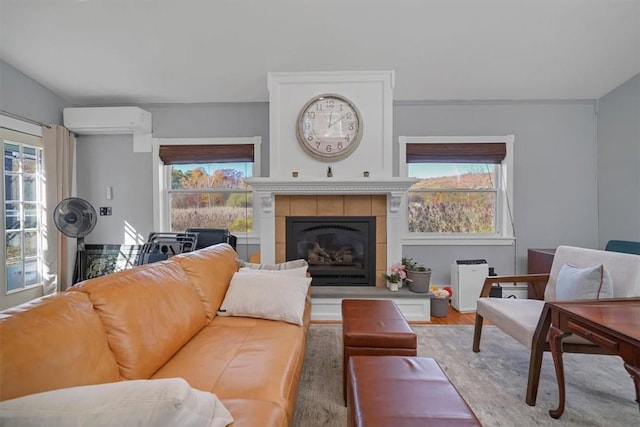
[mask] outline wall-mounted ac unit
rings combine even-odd
[[[128,134],[134,135],[134,151],[150,151],[152,124],[152,117],[150,113],[138,107],[129,106],[127,107],[69,107],[63,109],[63,118],[65,127],[78,135],[105,135]]]

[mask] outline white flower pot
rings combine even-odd
[[[391,290],[389,291],[395,292],[399,291],[399,283],[397,282],[387,282],[387,287]]]

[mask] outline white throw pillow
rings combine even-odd
[[[259,272],[261,273],[272,274],[289,275],[301,277],[306,277],[307,272],[308,268],[306,265],[302,267],[294,268],[279,270],[271,270],[267,269],[263,270],[259,270],[253,269],[249,267],[241,267],[238,272],[244,273]]]
[[[0,402],[0,424],[4,427],[38,427],[42,426],[53,427],[89,426],[96,427],[146,426],[153,427],[223,427],[233,423],[233,417],[214,394],[194,389],[182,378],[149,380],[134,380],[62,389],[39,393]]]
[[[556,283],[556,294],[557,300],[577,300],[590,299],[613,298],[613,286],[611,278],[607,270],[601,265],[584,268],[579,268],[565,263],[559,271]]]
[[[260,271],[235,273],[232,279],[218,314],[222,316],[240,316],[283,321],[302,326],[306,295],[312,278],[280,274],[271,274]]]

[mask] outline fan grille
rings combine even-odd
[[[73,197],[62,200],[56,207],[53,214],[55,224],[59,231],[70,237],[79,238],[86,236],[95,228],[97,221],[97,215],[95,210],[89,202],[83,199]]]

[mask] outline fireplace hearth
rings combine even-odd
[[[352,285],[375,286],[375,242],[376,218],[372,216],[342,216],[338,217],[318,216],[309,217],[289,216],[286,220],[286,254],[287,260],[303,258],[309,262],[309,272],[313,278],[312,285]]]

